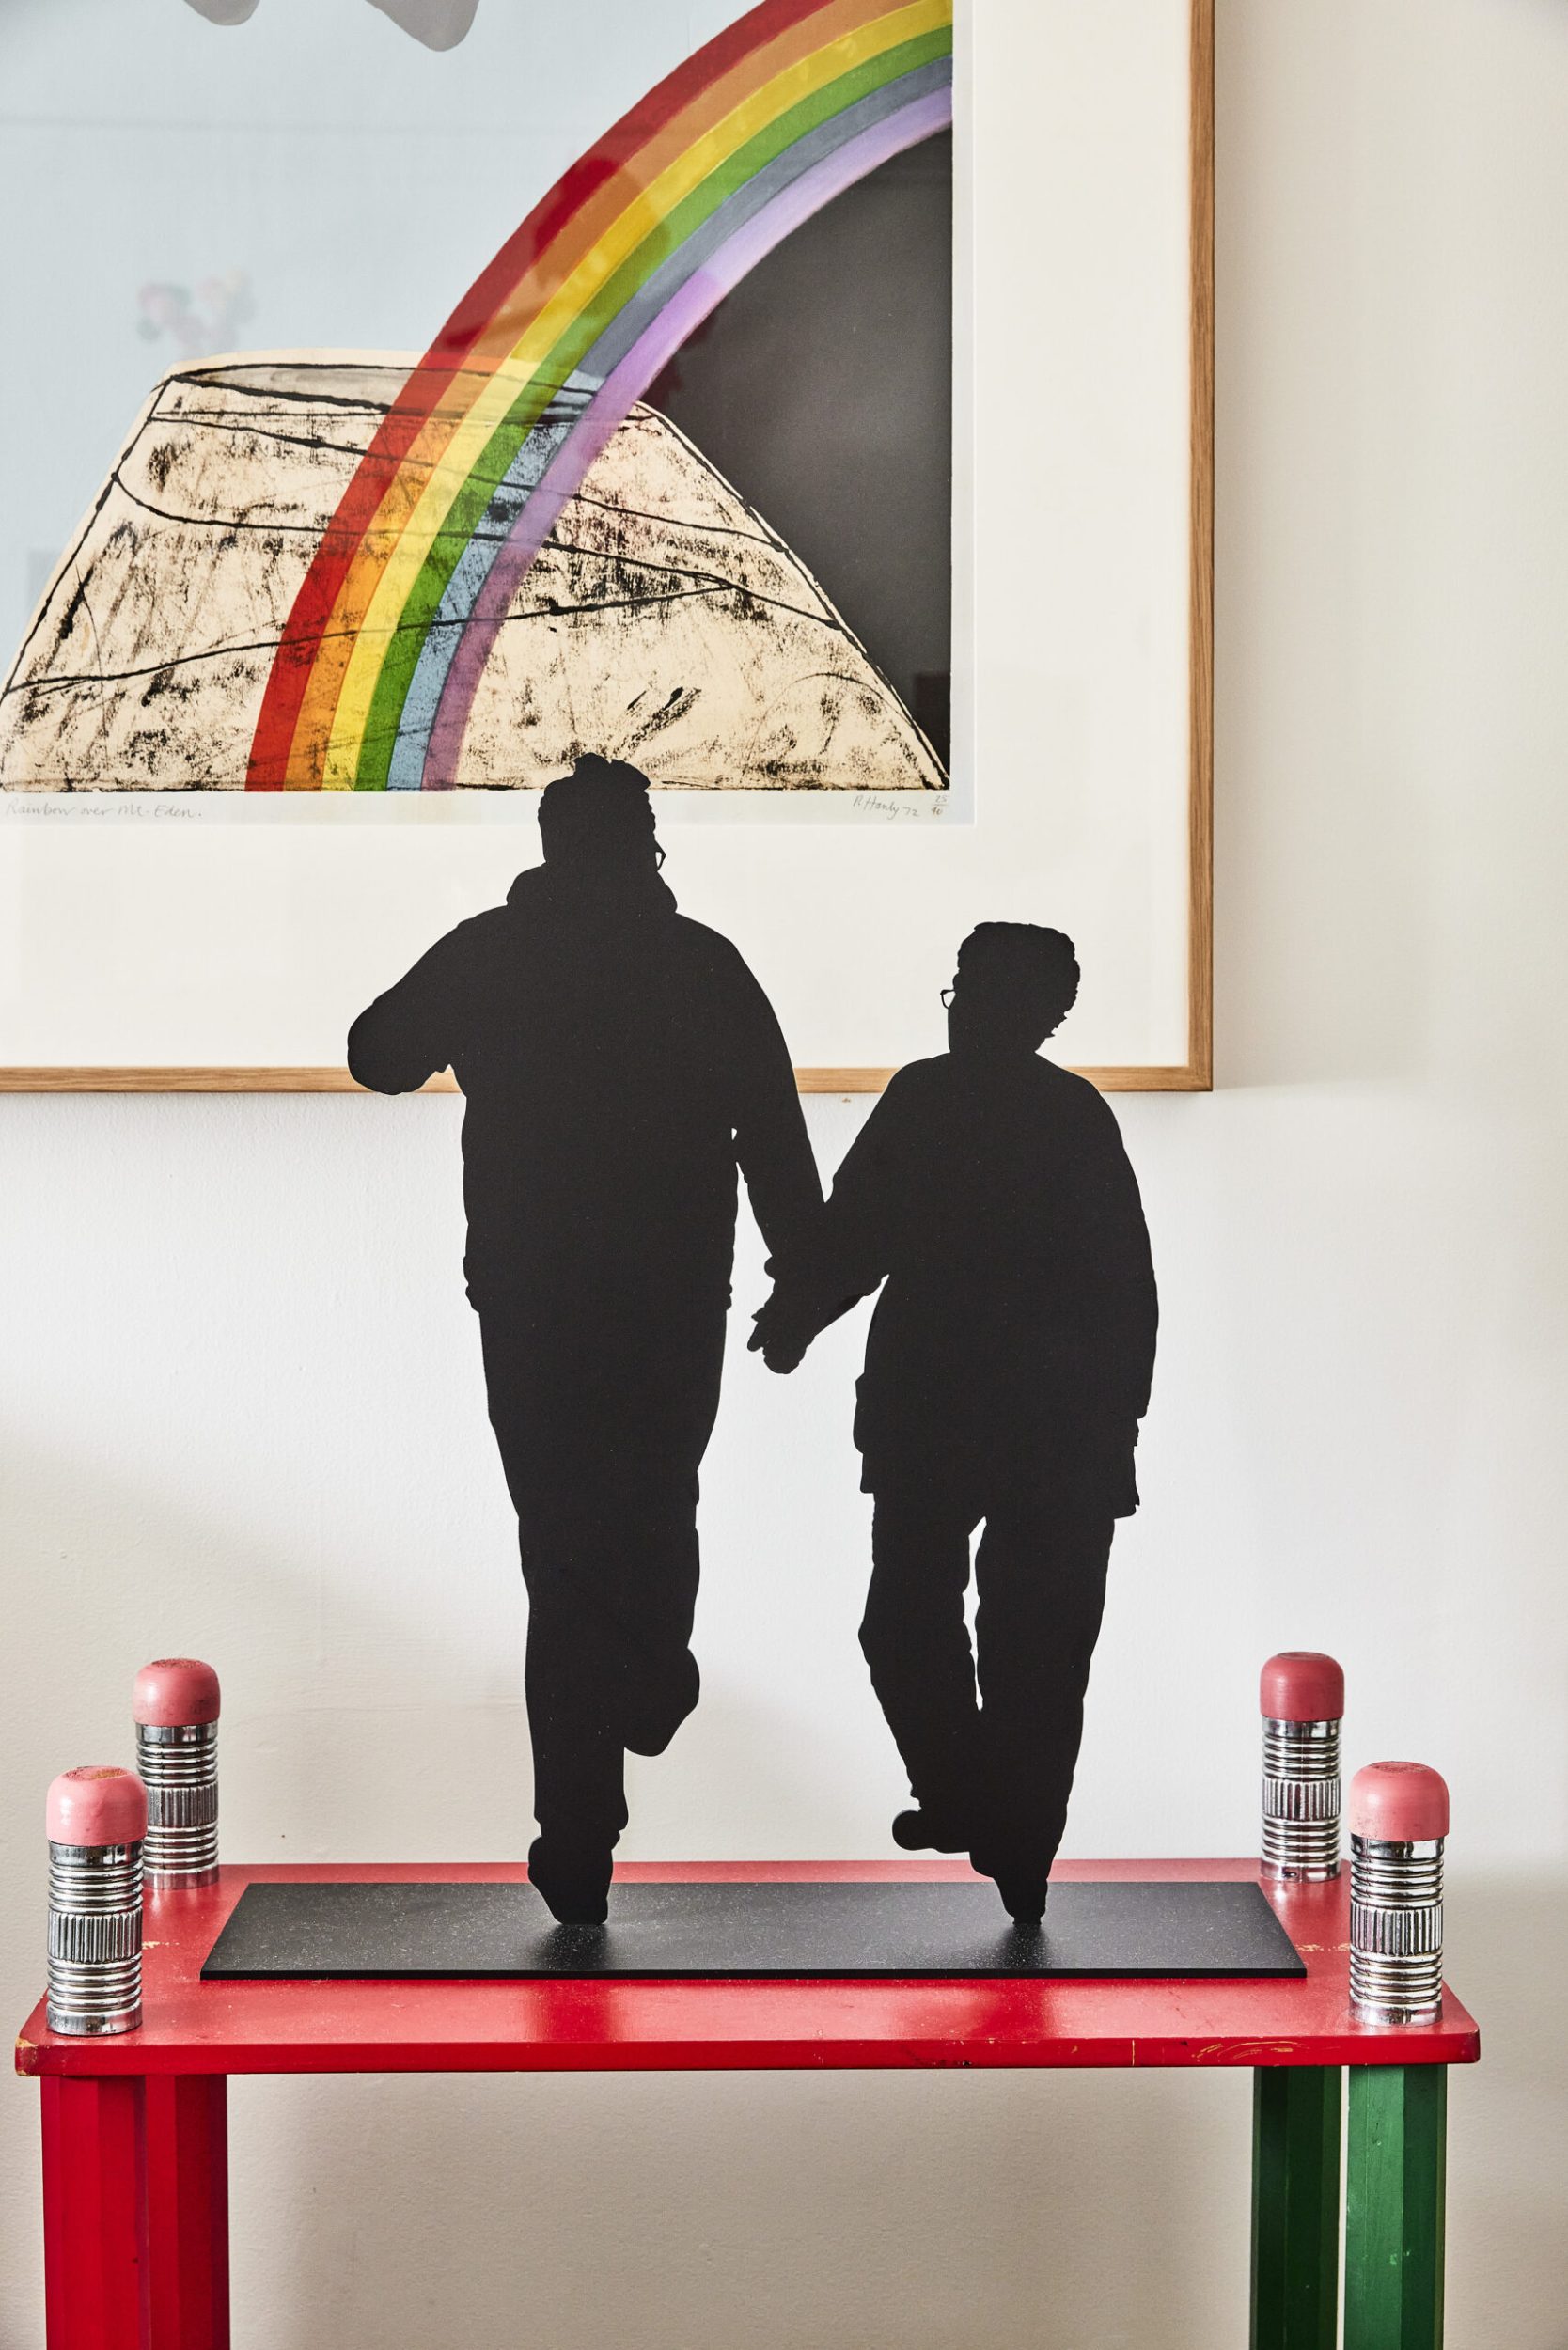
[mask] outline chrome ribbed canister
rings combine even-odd
[[[1341,1728],[1343,1710],[1343,1675],[1335,1659],[1313,1652],[1284,1652],[1270,1658],[1262,1670],[1260,1697],[1262,1718],[1262,1865],[1264,1875],[1282,1880],[1323,1881],[1338,1876],[1340,1869]]]
[[[218,1791],[217,1760],[219,1685],[214,1669],[197,1659],[169,1658],[149,1663],[137,1674],[133,1694],[137,1768],[147,1792],[149,1813],[145,1860],[149,1888],[196,1887],[216,1882],[218,1871]]]
[[[52,1783],[48,1799],[49,1893],[47,1964],[47,2018],[50,2029],[66,2036],[99,2036],[134,2029],[141,2022],[143,1883],[143,1841],[146,1820],[146,1795],[136,1776],[120,1768],[87,1766],[63,1775]]]
[[[1350,1989],[1353,2011],[1364,2021],[1387,2026],[1433,2022],[1440,2014],[1442,1992],[1444,1858],[1448,1820],[1448,1790],[1437,1773],[1419,1764],[1385,1762],[1358,1771],[1351,1790],[1351,1906]]]

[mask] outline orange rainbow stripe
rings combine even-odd
[[[679,340],[763,249],[851,180],[949,118],[953,0],[765,0],[663,82],[552,189],[464,296],[389,411],[326,528],[274,655],[254,736],[247,782],[253,791],[432,788],[451,782],[475,682],[509,595],[588,463]]]

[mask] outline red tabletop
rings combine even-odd
[[[143,2028],[113,2038],[80,2040],[51,2034],[40,2001],[18,2039],[17,2070],[28,2076],[220,2075],[349,2072],[483,2072],[967,2067],[1162,2067],[1475,2062],[1480,2053],[1478,2026],[1447,1989],[1437,2023],[1388,2029],[1356,2023],[1348,2008],[1348,1874],[1330,1884],[1263,1888],[1309,1967],[1305,1980],[619,1980],[200,1982],[199,1967],[245,1886],[254,1881],[520,1881],[525,1869],[493,1864],[225,1867],[215,1887],[149,1893],[146,1922]],[[961,1860],[893,1862],[625,1864],[617,1873],[630,1881],[967,1879]],[[1058,1862],[1062,1880],[1245,1880],[1258,1875],[1255,1859]]]

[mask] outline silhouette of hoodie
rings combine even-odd
[[[481,1310],[525,1296],[580,1318],[590,1295],[610,1312],[604,1342],[643,1343],[645,1310],[666,1310],[685,1323],[722,1315],[729,1303],[739,1167],[769,1251],[791,1252],[821,1208],[822,1193],[784,1040],[769,1002],[736,948],[714,931],[679,915],[672,891],[655,872],[626,874],[543,864],[518,876],[504,904],[459,924],[353,1024],[348,1063],[357,1082],[386,1094],[412,1090],[449,1065],[466,1099],[463,1133],[469,1294]]]

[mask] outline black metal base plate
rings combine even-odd
[[[1306,1968],[1257,1884],[1242,1882],[1063,1882],[1053,1885],[1043,1929],[1013,1928],[988,1882],[616,1882],[605,1928],[558,1927],[526,1883],[271,1882],[248,1886],[202,1968],[203,1980],[259,1979],[618,1977],[653,1978],[1040,1977],[1115,1978],[1302,1977]]]

